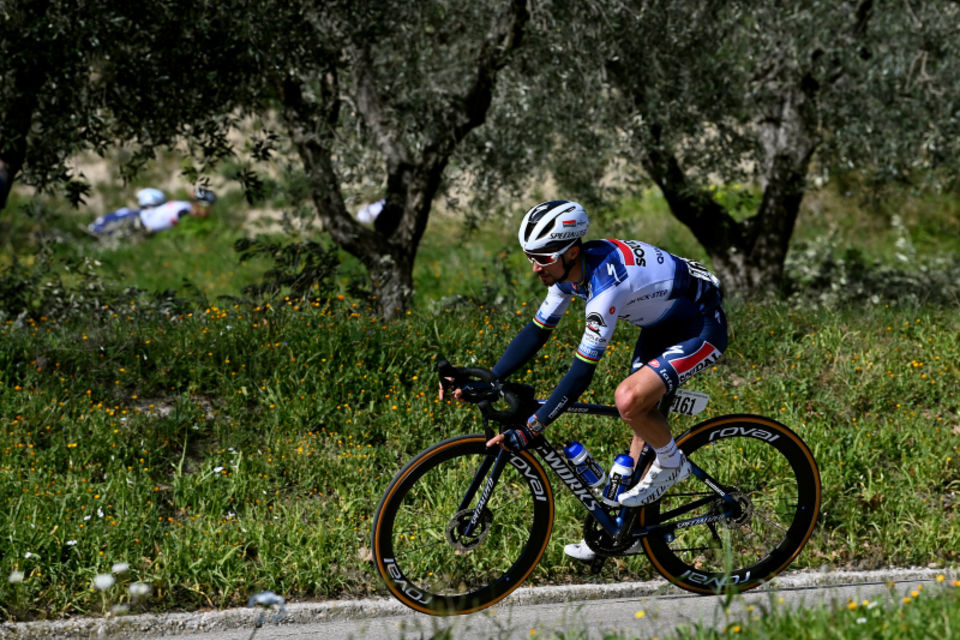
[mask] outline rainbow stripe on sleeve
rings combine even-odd
[[[551,324],[550,320],[543,320],[538,314],[534,316],[533,321],[540,329],[547,330],[552,330],[558,325],[558,320],[554,320]]]
[[[599,363],[601,356],[592,356],[584,353],[579,347],[575,353],[575,356],[582,361],[595,366]]]

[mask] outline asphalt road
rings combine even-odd
[[[867,572],[792,572],[777,578],[771,586],[749,592],[729,603],[718,597],[691,595],[661,581],[639,583],[520,589],[503,602],[480,613],[457,617],[436,618],[413,612],[392,599],[288,604],[282,619],[255,629],[256,610],[248,609],[155,616],[127,616],[111,620],[82,619],[53,623],[36,623],[0,626],[0,637],[24,640],[59,638],[119,638],[141,640],[168,638],[179,640],[302,640],[318,638],[325,640],[423,640],[433,637],[469,640],[552,638],[554,631],[565,631],[566,637],[599,638],[614,631],[641,638],[662,637],[672,634],[679,624],[723,625],[733,622],[743,623],[776,607],[817,606],[822,603],[843,606],[851,599],[876,601],[901,596],[921,585],[929,591],[939,587],[937,576],[946,575],[945,584],[951,584],[953,573],[935,569],[903,569]]]

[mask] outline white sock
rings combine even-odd
[[[655,447],[657,458],[662,468],[675,468],[680,466],[681,462],[681,453],[672,437],[666,446],[660,447]]]

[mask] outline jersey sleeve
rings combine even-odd
[[[533,321],[540,327],[547,330],[551,330],[556,327],[569,305],[572,296],[560,290],[558,286],[554,285],[548,288],[547,295],[535,314]]]
[[[548,340],[570,302],[570,296],[562,292],[555,285],[548,289],[547,295],[533,318],[517,335],[510,343],[504,353],[492,369],[493,374],[502,379],[511,375],[531,359]]]
[[[597,365],[612,337],[617,319],[615,302],[616,298],[615,287],[611,287],[589,301],[586,306],[586,319],[584,333],[570,368],[544,403],[536,412],[537,418],[545,425],[550,424],[573,402],[587,389],[593,378]]]
[[[576,356],[579,360],[592,365],[596,365],[602,357],[613,336],[617,321],[616,288],[612,287],[602,292],[587,303],[585,311],[586,316],[584,331],[576,351]]]

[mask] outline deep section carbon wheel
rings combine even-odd
[[[655,568],[674,584],[697,593],[717,593],[731,589],[741,591],[755,587],[770,579],[793,562],[812,534],[820,510],[821,486],[817,465],[808,447],[791,429],[771,419],[753,415],[729,415],[700,423],[678,438],[677,443],[687,457],[712,476],[731,495],[732,505],[692,476],[673,487],[657,502],[642,508],[640,523],[645,526],[674,523],[700,517],[703,523],[694,523],[663,533],[652,533],[643,539],[643,548]],[[729,514],[720,520],[711,516]],[[688,505],[699,505],[691,511]]]
[[[478,511],[476,507],[499,449],[487,449],[484,435],[469,435],[448,439],[415,456],[390,482],[373,519],[372,545],[375,564],[391,593],[409,607],[428,614],[445,615],[470,613],[491,605],[505,597],[529,576],[543,555],[552,530],[554,507],[552,491],[542,465],[528,453],[505,453],[506,464],[486,504]]]

